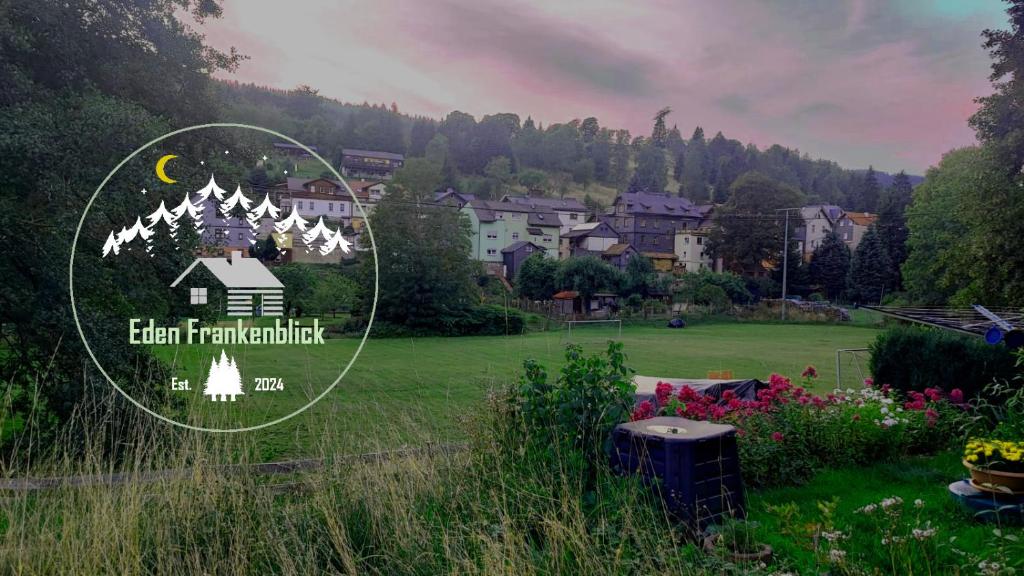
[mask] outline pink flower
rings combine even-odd
[[[648,419],[654,417],[654,407],[650,400],[644,400],[635,408],[630,419],[633,421]]]
[[[932,427],[935,426],[939,416],[938,412],[931,408],[928,408],[925,413],[928,427]]]
[[[891,386],[888,384],[883,384],[881,390],[884,396],[888,397],[889,394],[891,390]]]
[[[772,433],[771,437],[773,441],[778,442],[782,442],[784,438],[783,434],[780,432],[776,431]]]
[[[957,404],[964,404],[964,395],[961,389],[955,387],[950,393],[949,398],[952,403]]]
[[[869,377],[864,379],[864,386],[870,388],[874,386],[874,379]]]
[[[855,413],[854,415],[853,413],[852,420],[855,421],[859,421],[861,418],[860,414]]]
[[[804,378],[817,378],[818,375],[816,370],[813,365],[808,365],[802,373],[801,376]]]

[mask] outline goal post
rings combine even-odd
[[[573,329],[575,325],[578,331],[581,325],[610,324],[615,326],[617,329],[617,337],[621,339],[622,333],[622,319],[603,319],[601,320],[570,320],[566,321],[567,333],[567,337],[571,340],[573,333]]]

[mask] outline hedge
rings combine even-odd
[[[948,391],[959,387],[968,398],[979,395],[985,386],[995,380],[1011,380],[1016,374],[1014,355],[1002,345],[991,346],[979,338],[938,329],[915,326],[896,326],[879,335],[871,345],[870,370],[877,385],[888,384],[899,390],[922,390],[929,387],[938,387]]]

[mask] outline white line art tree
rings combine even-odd
[[[229,358],[223,348],[219,360],[212,358],[208,377],[204,385],[203,395],[209,396],[211,401],[227,401],[229,396],[231,402],[236,401],[236,395],[244,395],[241,383],[241,376],[233,357]]]

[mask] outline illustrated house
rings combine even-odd
[[[254,316],[256,304],[263,316],[281,316],[283,312],[283,284],[256,258],[242,258],[242,251],[231,251],[230,260],[223,258],[198,258],[169,286],[174,289],[201,263],[227,290],[228,301],[227,316]],[[203,305],[208,303],[208,286],[190,287],[190,304],[195,305]]]

